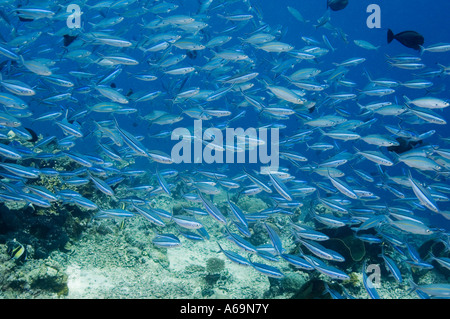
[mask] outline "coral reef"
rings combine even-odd
[[[225,263],[222,259],[214,257],[210,258],[206,261],[206,271],[209,273],[214,274],[219,273],[225,269]]]
[[[32,298],[36,297],[43,298],[57,298],[67,296],[69,292],[68,287],[68,278],[63,265],[49,257],[46,259],[32,259],[20,262],[10,258],[6,251],[5,245],[0,245],[0,290],[1,292],[0,297],[5,298]]]

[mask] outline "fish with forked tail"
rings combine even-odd
[[[416,50],[420,50],[421,47],[424,43],[424,38],[422,35],[415,31],[404,31],[397,34],[394,34],[392,30],[388,28],[387,36],[387,40],[388,44],[392,42],[395,39],[405,46]]]

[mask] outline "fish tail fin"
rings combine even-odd
[[[426,260],[429,261],[429,262],[434,260],[435,258],[436,260],[436,257],[433,253],[432,249],[431,248],[427,255],[428,256]]]
[[[389,152],[392,156],[394,160],[394,165],[396,165],[400,163],[401,162],[400,159],[400,155],[394,152]]]
[[[395,37],[395,36],[391,29],[388,29],[387,34],[387,40],[388,44],[392,42],[392,41]]]
[[[413,113],[411,106],[410,107],[409,103],[405,102],[404,104],[407,109],[404,113],[404,114],[408,114]],[[403,121],[402,119],[401,121]]]
[[[293,82],[291,78],[290,77],[285,75],[286,74],[281,74],[281,78],[282,77],[291,83]]]
[[[410,290],[409,288],[408,293],[409,294],[414,291],[417,290],[418,287],[416,283],[413,283],[415,282],[411,279],[409,279]]]
[[[442,64],[438,63],[436,64],[444,71],[446,68],[446,66]]]
[[[364,69],[364,73],[363,74],[367,77],[370,82],[373,82],[371,77],[369,73],[365,67]]]
[[[223,248],[222,247],[218,241],[217,244],[219,246],[220,252],[224,252]]]
[[[235,198],[236,204],[238,202],[240,197],[242,194],[242,190],[238,192],[237,195],[236,200]]]
[[[392,69],[393,67],[394,62],[390,61],[387,61],[388,65],[388,69]]]
[[[115,116],[113,116],[114,125],[116,129],[119,129],[119,125],[117,120]]]
[[[356,102],[357,106],[361,108],[359,109],[366,109],[366,106],[363,105],[358,102]]]
[[[420,55],[422,56],[425,51],[425,48],[421,45],[419,45],[420,51]]]
[[[408,107],[411,102],[411,100],[405,95],[403,95],[404,101],[405,99],[405,103],[406,105],[407,103]]]
[[[380,164],[377,164],[375,165],[378,172],[383,179],[382,183],[383,183],[384,186],[385,184],[384,178],[385,179],[390,177],[385,173],[385,172],[381,166]]]

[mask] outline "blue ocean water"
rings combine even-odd
[[[381,47],[375,51],[369,51],[344,42],[332,37],[332,31],[314,28],[313,23],[305,24],[300,23],[286,11],[287,6],[291,6],[299,10],[304,18],[316,22],[324,13],[324,6],[318,5],[316,1],[302,1],[301,6],[295,1],[262,1],[257,3],[261,8],[261,12],[267,12],[264,16],[267,22],[273,24],[280,24],[287,29],[286,36],[287,42],[294,43],[302,36],[309,36],[321,40],[322,35],[326,35],[337,50],[330,54],[324,63],[328,67],[332,67],[331,63],[343,61],[350,57],[367,57],[366,69],[375,77],[384,77],[394,79],[401,82],[411,80],[411,72],[392,68],[386,63],[386,55],[414,54],[413,50],[406,48],[396,41],[390,44],[386,43],[386,35],[387,29],[392,29],[395,33],[408,30],[415,30],[425,37],[425,46],[437,43],[447,42],[449,26],[445,13],[450,9],[450,2],[438,2],[428,5],[426,1],[414,1],[407,3],[403,1],[350,1],[344,11],[332,12],[331,17],[332,24],[343,29],[350,39],[361,39]],[[436,68],[436,64],[449,65],[449,54],[442,53],[435,55],[426,55],[422,56],[424,64],[430,68]],[[367,12],[367,7],[372,4],[377,4],[380,9],[381,28],[369,28],[366,21],[373,12]],[[436,129],[436,134],[427,141],[431,144],[436,142],[439,135],[445,136],[448,131],[446,126],[429,125],[429,129]],[[438,215],[419,214],[423,217],[431,218],[432,222],[444,226],[448,229],[450,222]],[[433,81],[436,86],[442,86],[443,96],[448,92],[448,77],[435,77]],[[398,99],[403,95],[414,97],[421,95],[406,88],[398,88],[395,94]],[[362,73],[356,74],[351,79],[362,84],[367,79]],[[395,119],[384,117],[383,122],[387,124],[397,123]],[[371,169],[368,164],[367,171]]]
[[[218,186],[219,192],[210,197],[213,204],[216,195],[232,194],[236,203],[247,186],[254,186],[245,173],[244,168],[270,187],[272,193],[262,191],[256,195],[274,208],[300,200],[302,209],[288,211],[286,220],[310,214],[308,222],[314,219],[314,207],[323,198],[335,198],[336,204],[351,200],[347,210],[373,208],[377,215],[389,217],[374,233],[380,237],[383,229],[392,227],[391,208],[400,208],[406,211],[405,219],[418,219],[415,224],[399,231],[405,241],[424,243],[425,229],[434,233],[431,240],[445,245],[442,256],[447,255],[450,205],[447,190],[450,165],[446,156],[450,137],[448,127],[417,116],[406,110],[401,115],[382,115],[360,107],[377,102],[387,102],[416,109],[415,99],[433,97],[446,105],[441,107],[424,106],[421,110],[448,122],[450,47],[448,15],[450,5],[449,1],[350,1],[345,9],[338,11],[327,9],[326,1],[309,0],[301,1],[206,1],[189,0],[185,1],[2,1],[0,31],[1,94],[10,94],[25,101],[29,114],[10,105],[7,98],[2,99],[2,144],[23,155],[19,161],[2,154],[2,162],[19,164],[28,168],[53,168],[90,179],[89,184],[76,189],[99,207],[89,217],[96,219],[107,208],[119,208],[113,197],[93,195],[104,193],[91,176],[105,180],[109,177],[124,177],[120,184],[129,187],[138,186],[138,179],[127,177],[123,168],[144,170],[147,177],[139,181],[165,188],[165,184],[155,174],[157,170],[174,169],[180,175],[165,194],[179,201],[185,193],[212,192],[205,184]],[[206,116],[204,110],[230,111],[227,117],[207,117],[202,128],[258,128],[267,125],[281,125],[279,150],[307,157],[305,162],[280,159],[280,172],[290,175],[278,186],[275,178],[257,172],[264,163],[185,163],[168,165],[151,157],[155,151],[170,155],[177,142],[169,137],[176,128],[193,128],[195,119]],[[361,134],[357,140],[343,140],[326,135],[338,126],[336,122],[319,128],[308,125],[308,121],[332,115],[348,121],[361,120],[360,127],[346,131]],[[411,152],[427,146],[426,151],[418,154],[411,165],[399,160],[403,152],[363,142],[363,138],[373,134],[405,142]],[[3,166],[2,203],[31,202],[24,196],[31,191],[10,177],[11,167]],[[337,180],[346,182],[347,192],[325,173],[315,173],[326,161],[346,151],[353,156],[343,165],[334,167],[343,173]],[[424,37],[423,52],[409,48],[397,41],[387,43],[388,28],[396,34],[405,31],[415,31]],[[321,73],[304,81],[324,86],[321,91],[300,90],[288,77],[302,68],[316,68]],[[367,74],[374,80],[396,80],[393,94],[367,96],[363,91],[375,88],[386,89],[383,85],[371,86]],[[392,166],[379,166],[359,155],[357,150],[382,153],[392,161]],[[206,45],[210,39],[223,35],[231,37],[225,44],[199,49],[178,47],[185,41]],[[69,4],[76,4],[81,9],[80,28],[68,28],[69,15],[64,11]],[[53,142],[46,147],[34,149],[41,137],[56,136],[57,141],[72,136],[74,145],[67,147]],[[288,196],[299,186],[290,179],[317,186],[314,194],[306,196]],[[102,102],[133,109],[128,113],[94,111],[91,107]],[[47,75],[37,74],[46,66],[56,75],[73,82],[71,87],[52,84]],[[156,123],[145,118],[156,110],[181,119],[172,123]],[[346,66],[345,74],[337,78],[327,78],[340,64],[353,58],[363,58],[364,62]],[[378,5],[380,28],[370,28],[366,22],[371,13],[366,10],[372,4]],[[408,56],[423,66],[418,69],[390,65],[391,58],[403,59]],[[303,103],[295,103],[271,90],[274,86],[295,91],[296,98],[304,98]],[[261,45],[271,41],[289,44],[291,48],[282,52],[267,52]],[[67,153],[79,155],[91,164],[83,165],[76,161],[65,163],[62,170],[57,154],[65,157]],[[236,189],[226,188],[213,173],[220,173],[243,184]],[[231,76],[257,72],[256,78],[240,83],[227,84]],[[6,135],[15,129],[29,129],[38,135],[37,139]],[[417,79],[433,82],[429,88],[409,88],[400,84]],[[369,217],[354,214],[347,221],[347,228],[353,230]],[[272,35],[272,40],[255,44],[244,42],[257,33]],[[386,125],[414,133],[415,140],[387,132]],[[58,195],[58,204],[69,206],[75,204],[57,193],[66,188],[62,182],[51,190]],[[268,114],[268,107],[285,107],[293,113],[286,117]],[[415,190],[391,177],[403,177],[409,184],[408,171],[421,187]],[[31,97],[11,88],[10,84],[29,85],[35,92]],[[183,60],[166,69],[159,64],[174,55],[184,55]],[[122,104],[99,91],[103,87],[119,94],[128,101]],[[201,94],[177,101],[177,95],[191,88],[199,88]],[[334,146],[334,150],[316,151],[309,148],[315,142],[326,142]],[[194,67],[196,71],[181,75],[172,75],[166,72],[177,67]],[[58,118],[48,121],[35,121],[40,116],[51,111],[62,111]],[[369,191],[374,196],[349,198],[348,189]],[[83,133],[82,137],[74,137],[60,126],[68,123]],[[45,98],[68,92],[71,97],[47,104]],[[373,50],[357,46],[353,40],[364,40],[379,48]],[[248,55],[242,60],[220,57],[226,52]],[[203,67],[218,57],[222,58],[220,66],[210,70]],[[163,190],[140,197],[145,202],[164,194]],[[362,179],[355,173],[355,168],[374,178],[373,183]],[[208,100],[209,96],[221,89],[229,89],[221,98]],[[121,160],[115,160],[99,147],[107,145]],[[123,21],[98,27],[101,22],[123,16]],[[119,56],[134,59],[134,65],[116,62]],[[166,41],[166,49],[150,51],[151,46]],[[446,43],[442,52],[432,52],[431,45]],[[37,38],[14,42],[16,38],[28,36],[39,31]],[[155,75],[154,81],[141,81],[136,75]],[[349,99],[329,97],[337,93],[355,94]],[[228,226],[235,225],[235,218],[225,209]],[[155,98],[144,102],[137,100],[152,92],[157,93]],[[207,24],[197,30],[188,28],[193,21]],[[85,52],[89,57],[67,57],[77,50]],[[300,11],[304,21],[299,21],[287,7]],[[293,139],[294,134],[309,131],[307,139]],[[8,115],[20,118],[20,125],[10,124]],[[319,181],[335,191],[330,194],[319,187]],[[401,193],[402,198],[387,190],[386,184]],[[111,80],[101,81],[115,71],[121,72]],[[42,161],[39,152],[50,153],[48,161]],[[7,230],[2,240],[6,242],[14,237]],[[434,160],[439,169],[423,168]],[[421,139],[419,135],[433,130],[432,136]],[[257,107],[248,101],[250,97],[262,103]],[[216,212],[201,200],[211,216]],[[73,37],[73,42],[64,44],[64,36]],[[169,134],[163,138],[154,138],[161,131]],[[111,39],[125,42],[121,44],[106,43]],[[243,111],[244,115],[237,120],[229,120]],[[22,183],[34,185],[35,180],[26,179]],[[100,164],[88,156],[103,158]],[[275,71],[286,62],[290,63],[288,67]],[[249,83],[253,85],[249,89],[238,86]],[[294,53],[313,55],[307,59]],[[328,14],[328,23],[319,23]],[[304,107],[307,102],[313,103],[313,107]],[[330,208],[329,212],[344,217]],[[133,203],[125,208],[133,211]],[[199,170],[210,174],[203,177]],[[137,149],[144,149],[144,157]],[[344,85],[345,80],[355,85]]]

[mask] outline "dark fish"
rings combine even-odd
[[[24,18],[19,16],[19,20],[22,22],[29,22],[34,21],[34,19]]]
[[[77,37],[78,36],[74,36],[68,35],[67,34],[63,36],[64,38],[64,46],[66,47],[70,45]]]
[[[414,148],[415,145],[420,144],[423,142],[421,141],[409,141],[403,138],[399,137],[395,139],[400,143],[398,144],[400,145],[387,147],[387,150],[390,152],[394,152],[398,154],[400,154],[410,150]]]
[[[406,31],[399,33],[395,35],[391,29],[388,29],[387,38],[387,42],[390,43],[395,39],[405,46],[416,50],[420,50],[420,45],[421,47],[424,43],[424,37],[420,34],[415,31]]]
[[[191,59],[196,59],[197,55],[197,51],[193,50],[186,50],[186,52],[187,56]]]
[[[348,0],[327,0],[327,8],[331,8],[334,11],[338,11],[344,9],[348,4]]]
[[[31,141],[30,139],[29,141],[31,142],[35,142],[39,139],[37,135],[32,129],[28,128],[25,127],[25,129],[29,132],[32,137]]]
[[[26,261],[27,252],[26,247],[14,239],[14,240],[9,241],[6,243],[7,251],[7,252],[12,260]]]

